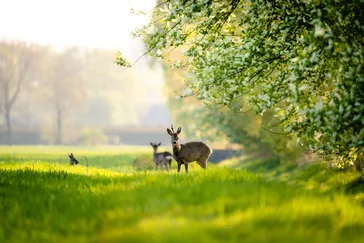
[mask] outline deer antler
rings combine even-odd
[[[171,129],[173,133],[175,133],[173,128],[173,124],[171,124]]]

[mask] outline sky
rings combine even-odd
[[[145,17],[140,17],[130,14],[130,8],[133,7],[137,9],[145,10],[152,9],[155,0],[51,0],[0,0],[0,38],[23,39],[44,44],[51,44],[58,47],[75,44],[91,47],[118,48],[122,48],[130,44],[132,40],[129,32],[145,21]]]
[[[88,47],[96,47],[119,50],[132,62],[142,54],[143,47],[141,42],[132,38],[130,32],[136,28],[146,22],[146,18],[136,16],[130,13],[130,8],[141,10],[151,10],[155,4],[155,0],[0,0],[0,39],[24,40],[53,46],[59,50],[70,45],[78,45]],[[163,83],[163,73],[159,68],[152,70],[142,61],[135,67],[144,71],[139,73],[143,77],[151,77],[145,85],[149,88],[153,88],[158,94],[154,96],[152,102],[163,102],[164,98],[159,98]]]

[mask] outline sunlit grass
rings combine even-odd
[[[132,171],[131,165],[131,161],[140,156],[147,156],[152,154],[152,149],[148,147],[136,146],[108,146],[82,147],[60,146],[14,146],[10,147],[6,146],[0,146],[0,160],[9,163],[14,162],[18,163],[23,162],[28,164],[45,163],[63,164],[68,166],[69,162],[68,154],[72,152],[82,165],[86,165],[86,160],[82,157],[85,156],[89,161],[89,167],[105,168],[116,171]],[[152,157],[150,162],[152,163]]]
[[[32,147],[16,148],[6,151],[0,148],[0,242],[201,242],[362,242],[364,234],[364,207],[353,198],[361,194],[349,195],[342,190],[309,190],[304,182],[288,185],[286,179],[273,179],[263,174],[252,173],[245,170],[211,166],[205,171],[194,165],[189,173],[176,174],[175,167],[171,172],[135,171],[131,165],[133,158],[149,155],[149,148],[105,148],[98,153],[91,148],[46,148],[49,157],[38,160],[43,154]],[[90,165],[69,166],[64,154],[69,152],[90,157]],[[319,180],[316,170],[308,170],[301,173],[297,180],[307,180],[310,185],[311,176]],[[108,162],[116,165],[110,168]],[[100,158],[100,162],[96,163],[96,158]]]

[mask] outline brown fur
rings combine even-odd
[[[177,161],[178,167],[178,174],[180,171],[181,165],[184,164],[186,173],[188,172],[188,163],[196,161],[203,169],[207,169],[207,162],[209,158],[212,153],[212,149],[209,146],[202,142],[189,142],[184,144],[180,144],[178,136],[182,129],[180,126],[175,133],[171,124],[171,129],[167,128],[167,133],[171,136],[171,140],[173,151],[173,158]]]

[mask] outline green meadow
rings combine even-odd
[[[152,170],[152,149],[148,147],[19,147],[0,147],[0,242],[181,242],[356,242],[364,242],[364,186],[358,175],[353,171],[342,172],[326,168],[323,164],[300,166],[286,164],[282,165],[276,162],[244,157],[234,158],[215,165],[209,164],[207,171],[200,169],[197,165],[191,166],[190,172],[177,174],[175,164],[170,172]],[[67,155],[71,151],[82,164],[75,166],[69,166]],[[81,156],[86,156],[89,161],[89,167]]]

